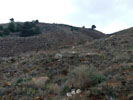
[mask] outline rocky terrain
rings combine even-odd
[[[0,40],[0,55],[1,55],[0,60],[0,100],[133,100],[133,28],[114,33],[105,37],[105,36],[98,38],[91,38],[89,41],[90,35],[87,41],[78,43],[76,42],[67,43],[70,39],[65,40],[64,44],[53,45],[51,41],[46,43],[51,46],[51,48],[43,49],[41,44],[46,44],[38,40],[43,40],[43,36],[39,36],[23,38],[5,38]],[[17,43],[17,46],[13,48],[12,55],[9,53],[12,47],[11,45],[4,45],[11,43],[12,45]],[[94,33],[98,31],[94,31],[93,36],[98,36]],[[20,45],[22,49],[17,49]],[[8,43],[6,39],[11,40]],[[21,43],[21,39],[24,41]],[[5,48],[9,48],[8,50]],[[63,40],[68,37],[64,38]]]

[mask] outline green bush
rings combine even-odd
[[[3,34],[4,33],[0,32],[0,36],[3,36]]]
[[[97,27],[95,25],[92,25],[91,29],[93,30]]]
[[[10,30],[8,29],[4,29],[3,34],[3,36],[6,36],[10,34]]]
[[[16,32],[20,32],[22,29],[22,25],[20,24],[16,24]]]
[[[72,82],[73,86],[77,88],[84,89],[88,87],[97,85],[98,84],[107,79],[106,78],[101,72],[100,72],[95,68],[94,67],[80,66],[81,67],[77,67],[73,70],[72,71],[70,74],[68,81],[67,79],[68,84],[70,82]]]
[[[10,34],[10,33],[9,29],[5,28],[5,29],[2,30],[4,31],[0,31],[0,37],[4,37]]]
[[[59,85],[57,84],[52,83],[50,84],[49,85],[48,89],[51,94],[55,94],[56,95],[60,94],[61,89]]]
[[[32,23],[37,24],[39,23],[39,20],[33,20]]]
[[[37,27],[35,23],[31,22],[25,22],[22,27],[20,36],[24,37],[31,36],[38,34],[42,33],[41,32],[39,27],[38,26]]]
[[[0,30],[3,30],[3,26],[0,26]]]
[[[64,95],[68,92],[70,92],[71,89],[69,88],[71,87],[65,86],[64,85],[61,91],[61,94]]]
[[[9,19],[11,23],[14,22],[14,18],[10,18],[12,19]]]
[[[8,28],[11,32],[15,32],[15,26],[14,22],[10,22],[12,23],[9,23]]]
[[[88,73],[90,78],[91,78],[92,84],[94,85],[98,84],[107,79],[101,72],[97,71],[97,69],[93,67],[91,67]]]
[[[36,26],[34,32],[34,34],[40,34],[41,32],[40,27]]]

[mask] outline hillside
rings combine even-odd
[[[42,23],[38,23],[37,22],[36,27],[39,27],[41,32],[42,33],[31,36],[21,37],[21,31],[15,32],[10,32],[10,34],[5,37],[1,37],[0,40],[0,56],[11,56],[16,55],[18,54],[27,52],[44,50],[55,49],[59,48],[63,46],[67,46],[76,45],[81,43],[85,43],[87,41],[91,41],[95,39],[99,39],[100,38],[105,37],[105,33],[104,35],[103,33],[98,31],[85,28],[75,27],[67,25],[59,24],[52,24]],[[9,25],[5,24],[4,23],[3,27],[7,27]],[[14,23],[21,25],[25,23]],[[26,32],[30,32],[29,29],[27,29]],[[24,30],[22,29],[21,29],[22,31]],[[25,27],[24,28],[25,30]]]
[[[51,35],[45,37],[45,33],[39,36],[23,38],[9,38],[1,39],[1,44],[6,44],[4,48],[12,48],[8,43],[14,44],[18,43],[14,49],[14,53],[16,49],[17,51],[16,56],[8,57],[0,57],[0,74],[1,72],[0,79],[0,99],[3,100],[133,100],[133,32],[132,28],[114,33],[105,37],[99,38],[97,39],[87,33],[88,37],[84,42],[79,42],[79,35],[75,41],[76,44],[72,44],[75,42],[68,43],[69,40],[66,35],[64,38],[54,36],[53,39],[58,38],[58,42],[54,42],[50,40],[48,43],[49,46],[50,42],[53,49],[47,48],[45,49],[40,46],[42,40],[46,39],[50,39]],[[68,97],[67,94],[71,92],[71,89],[76,89],[76,90],[80,89],[82,91]],[[63,40],[65,40],[64,44],[60,44],[56,45],[53,43],[59,43]],[[27,50],[22,52],[23,48],[29,48],[28,53]],[[21,52],[17,52],[19,51],[18,47],[21,46]],[[98,31],[86,31],[91,33]],[[33,41],[31,42],[26,42],[23,44],[24,41]],[[0,55],[5,56],[8,51],[6,51],[4,55]],[[35,49],[32,45],[36,45]],[[63,27],[69,27],[67,26],[63,25]],[[87,29],[80,29],[85,31]]]

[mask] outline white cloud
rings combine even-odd
[[[126,23],[117,21],[115,22],[114,22],[108,25],[101,28],[102,31],[107,33],[111,33],[125,29],[130,27],[131,26]]]
[[[0,18],[0,22],[4,22],[8,20],[8,19],[12,17],[16,19],[17,20],[23,21],[28,20],[38,19],[43,21],[50,22],[54,21],[57,22],[61,22],[63,23],[65,19],[65,17],[72,13],[74,10],[72,6],[71,0],[3,0],[0,4],[0,9],[1,15],[4,15]]]
[[[106,33],[111,33],[116,31],[121,30],[124,28],[127,28],[132,26],[132,22],[133,8],[132,3],[133,5],[133,1],[129,0],[82,0],[84,1],[78,0],[74,0],[74,5],[75,3],[77,10],[78,8],[77,12],[75,12],[74,16],[73,16],[69,19],[72,20],[75,25],[83,24],[91,27],[92,24],[96,24],[97,28],[98,29]],[[80,21],[80,23],[76,21],[79,19]]]
[[[38,19],[43,22],[58,23],[63,23],[72,25],[81,26],[85,25],[87,27],[91,27],[92,23],[96,25],[98,30],[107,33],[111,33],[122,29],[125,28],[131,27],[133,22],[132,20],[133,12],[133,8],[132,3],[133,5],[133,0],[0,0],[0,23],[6,22],[10,21],[8,20],[13,17],[16,21],[28,21]]]

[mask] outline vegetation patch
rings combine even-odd
[[[101,73],[103,72],[98,71],[95,67],[83,66],[79,66],[81,67],[77,67],[70,72],[70,75],[68,80],[66,81],[70,84],[71,83],[74,87],[82,89],[85,89],[91,86],[94,86],[102,82],[103,81],[107,80],[107,78]]]

